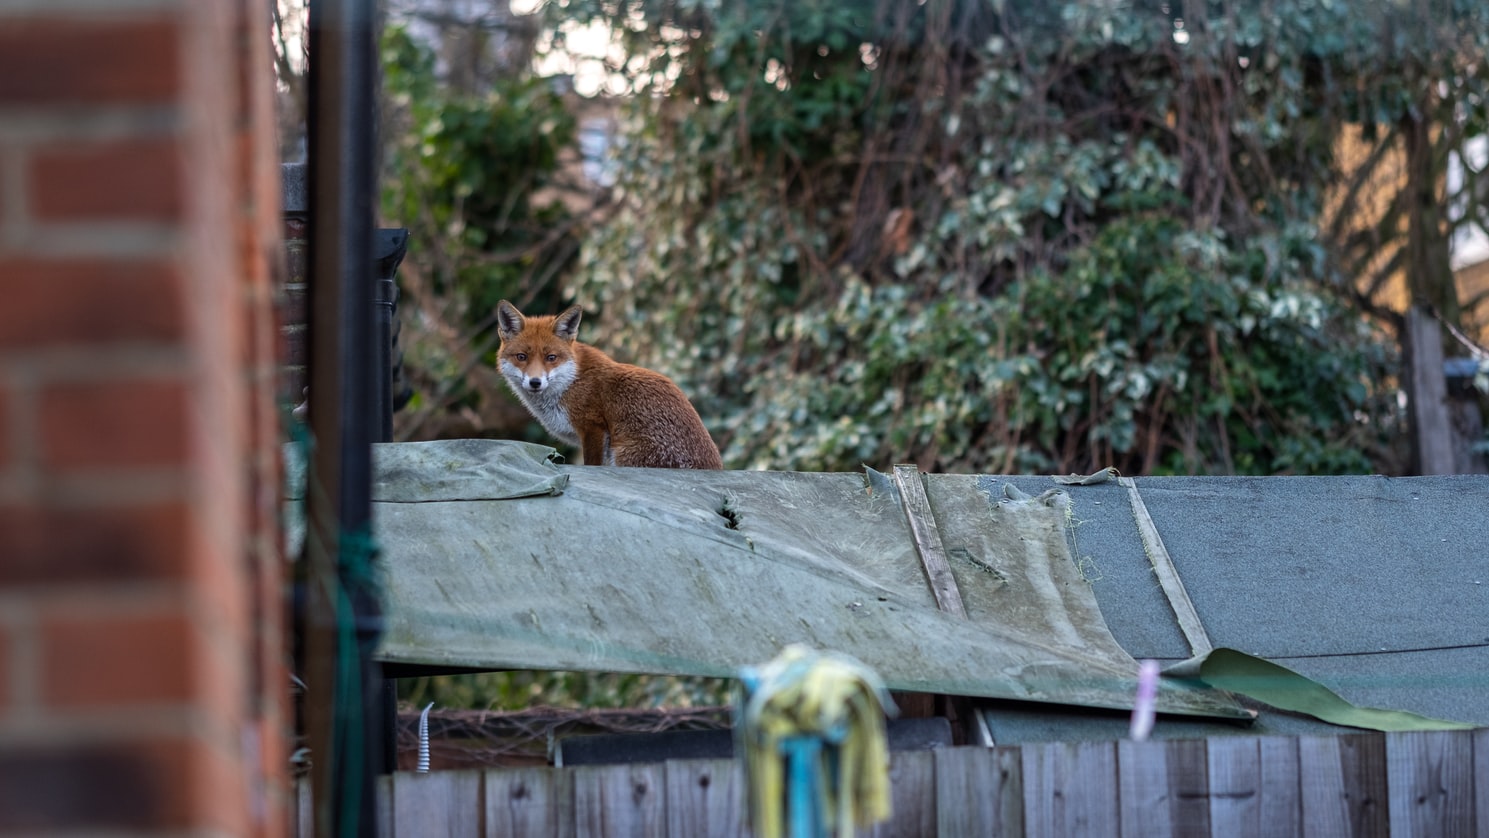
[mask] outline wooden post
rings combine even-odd
[[[1406,315],[1405,326],[1409,358],[1410,406],[1413,431],[1413,440],[1419,475],[1455,474],[1451,426],[1445,382],[1441,331],[1435,317],[1423,306],[1411,306]]]

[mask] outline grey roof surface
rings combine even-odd
[[[1272,660],[1324,684],[1355,704],[1405,709],[1431,716],[1489,725],[1489,474],[1437,477],[1194,477],[1138,478],[1135,483],[1212,642]],[[1109,483],[1068,487],[1074,499],[1073,543],[1113,636],[1133,657],[1173,662],[1190,655],[1143,549],[1125,487]],[[1049,738],[1054,731],[1110,729],[1126,720],[1085,713],[1083,719],[1010,705],[992,715],[1005,720],[1004,741]],[[1266,711],[1248,732],[1307,733],[1338,729],[1302,717]],[[1221,733],[1234,728],[1187,721],[1160,725],[1157,734]],[[1049,487],[1049,477],[984,477],[985,484],[1011,482],[1030,492]]]

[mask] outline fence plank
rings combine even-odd
[[[1025,830],[1027,835],[1057,835],[1064,836],[1111,835],[1114,824],[1120,823],[1118,800],[1117,751],[1113,742],[1078,742],[1021,746]]]
[[[666,826],[664,769],[661,763],[634,763],[614,766],[579,767],[573,769],[575,834],[579,838],[619,838],[623,836],[654,836],[662,834]]]
[[[1169,742],[1149,740],[1144,742],[1122,741],[1117,746],[1119,805],[1119,828],[1121,836],[1128,837],[1167,835],[1175,834],[1167,801],[1169,793],[1167,756]]]
[[[935,788],[918,799],[911,797],[902,805],[901,800],[908,796],[904,790],[895,788],[896,804],[912,811],[899,811],[893,823],[900,828],[886,828],[875,834],[884,836],[927,835],[958,836],[1019,836],[1024,834],[1024,806],[1022,757],[1019,748],[960,747],[939,749],[914,755],[930,757],[930,779]]]
[[[1474,775],[1476,823],[1474,835],[1489,836],[1489,728],[1482,728],[1470,733],[1459,734],[1465,738],[1471,738],[1474,757]]]
[[[563,834],[560,828],[560,811],[572,808],[572,789],[563,770],[548,768],[520,768],[484,772],[485,834],[488,838],[543,838]]]
[[[1300,775],[1300,783],[1307,792],[1303,797],[1302,806],[1303,836],[1347,835],[1350,821],[1349,802],[1341,769],[1338,740],[1334,737],[1302,737],[1298,740]]]
[[[1024,807],[1022,757],[1020,749],[1004,747],[994,750],[998,776],[1001,784],[998,796],[1000,819],[1005,829],[1000,835],[1020,836],[1025,834],[1025,811]]]
[[[671,761],[665,763],[665,810],[668,834],[674,838],[743,838],[748,835],[748,819],[744,773],[740,762],[728,759]]]
[[[1302,831],[1302,791],[1300,776],[1298,741],[1295,737],[1261,737],[1258,741],[1261,790],[1259,824],[1261,836],[1296,835]]]
[[[1268,835],[1284,833],[1263,833],[1260,821],[1263,794],[1260,743],[1255,737],[1217,737],[1208,741],[1207,753],[1210,795],[1209,800],[1210,834],[1240,838],[1263,838]]]
[[[1247,836],[1489,835],[1489,783],[1475,780],[1489,777],[1489,730],[1306,737],[1221,737],[1193,741],[1045,743],[993,749],[953,748],[892,754],[891,775],[894,810],[891,820],[862,833],[876,837],[934,835],[1153,835],[1157,834]],[[396,774],[378,782],[380,836],[601,836],[660,835],[747,838],[744,778],[733,760],[699,760],[660,764]],[[294,835],[309,837],[313,810],[308,782],[294,786]]]
[[[447,836],[451,838],[481,838],[482,794],[482,775],[476,771],[442,771],[426,774],[399,772],[391,776],[392,804],[392,836]]]
[[[397,834],[393,818],[393,792],[394,774],[389,774],[376,776],[375,782],[377,829],[378,838],[396,838]]]
[[[1390,831],[1393,836],[1450,836],[1474,834],[1473,742],[1468,736],[1449,731],[1388,734],[1385,738],[1389,792]]]
[[[1366,735],[1302,737],[1298,739],[1300,783],[1307,791],[1302,800],[1303,833],[1312,836],[1389,836],[1389,825],[1384,746],[1384,738],[1376,733]]]
[[[297,838],[314,838],[314,811],[311,793],[311,782],[309,777],[303,777],[296,781],[296,814],[295,821]]]
[[[936,786],[936,751],[906,751],[891,754],[890,776],[891,788],[891,814],[889,819],[873,826],[867,834],[873,838],[895,838],[899,836],[924,836],[936,834],[937,791]]]
[[[1167,759],[1169,794],[1168,802],[1175,835],[1211,835],[1210,810],[1210,787],[1208,773],[1207,742],[1203,739],[1170,741]]]

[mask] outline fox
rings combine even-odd
[[[518,398],[547,431],[564,442],[578,447],[584,464],[663,468],[722,469],[720,453],[697,412],[680,388],[667,376],[648,369],[616,361],[597,348],[577,340],[583,309],[575,304],[556,316],[524,316],[512,303],[502,299],[496,309],[499,370]]]

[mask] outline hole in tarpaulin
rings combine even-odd
[[[726,522],[726,528],[736,530],[740,528],[742,517],[738,510],[733,507],[731,499],[725,498],[717,512]]]

